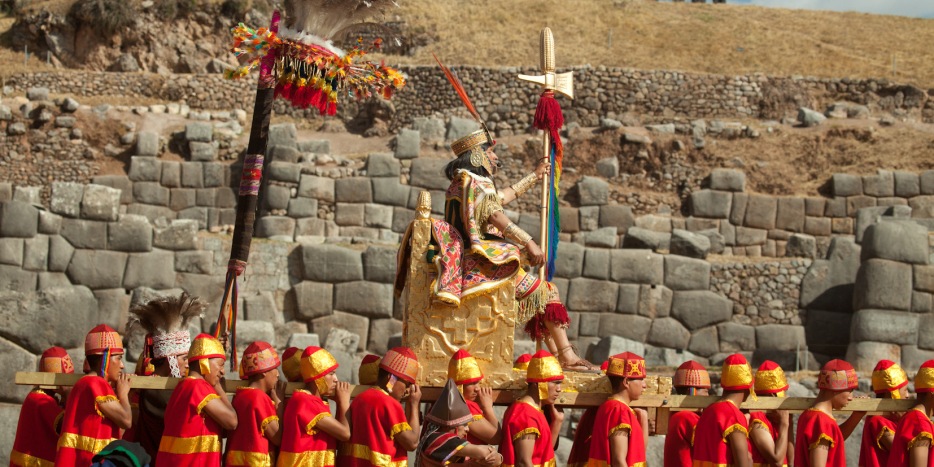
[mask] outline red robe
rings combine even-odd
[[[810,409],[800,415],[798,419],[795,443],[795,450],[794,461],[795,467],[810,467],[810,450],[822,440],[830,441],[831,446],[828,452],[826,467],[846,467],[845,448],[843,436],[834,418],[820,410]]]
[[[513,442],[523,436],[530,434],[537,434],[533,450],[532,461],[534,466],[552,467],[556,466],[550,426],[541,410],[536,406],[526,402],[519,401],[512,404],[507,410],[504,415],[502,431],[502,441],[499,447],[499,452],[503,457],[503,465],[514,465],[516,461],[516,455]]]
[[[327,402],[305,390],[296,390],[287,405],[284,413],[281,427],[282,433],[282,440],[277,467],[310,466],[331,467],[335,466],[336,439],[328,433],[316,429],[317,423],[324,418],[331,417],[330,409]]]
[[[479,404],[474,401],[465,400],[466,403],[470,411],[473,416],[473,421],[477,421],[485,419],[483,412]],[[472,433],[468,432],[466,439],[470,444],[482,445],[489,444],[485,441],[479,439],[472,435]]]
[[[94,375],[86,375],[79,380],[70,392],[65,408],[62,425],[62,434],[57,443],[58,449],[55,462],[55,467],[71,467],[91,464],[93,456],[111,442],[120,437],[120,430],[115,423],[103,416],[100,410],[100,404],[119,401],[114,391],[104,378]]]
[[[899,421],[896,428],[894,437],[887,463],[887,466],[894,467],[909,466],[910,450],[912,446],[917,440],[926,439],[930,441],[934,441],[934,426],[923,410],[912,409],[905,413]],[[928,467],[934,466],[934,453],[929,452],[928,459]]]
[[[774,428],[771,422],[767,417],[765,413],[760,411],[750,412],[749,427],[750,431],[758,426],[766,429],[774,442],[777,442],[779,435]],[[750,446],[753,464],[754,467],[766,467],[770,465],[759,452],[750,438]],[[782,466],[787,466],[787,455],[782,463]]]
[[[54,465],[56,448],[60,433],[59,423],[62,419],[64,411],[55,398],[42,390],[34,390],[27,395],[21,408],[12,451],[10,455],[10,467],[50,467]]]
[[[257,389],[248,387],[239,387],[231,403],[237,413],[238,421],[237,429],[229,435],[226,450],[225,465],[229,467],[271,467],[270,444],[264,433],[267,426],[270,422],[277,421],[276,408],[270,397],[265,393]]]
[[[568,459],[568,467],[585,467],[588,461],[594,423],[596,418],[597,411],[599,407],[590,407],[583,414],[577,425],[571,450]]]
[[[221,428],[217,422],[201,412],[210,401],[221,398],[206,380],[186,376],[175,388],[166,409],[165,426],[159,449],[160,464],[171,466],[195,466],[199,467],[219,466],[221,462],[221,444],[220,440]]]
[[[747,450],[748,448],[748,427],[746,419],[734,403],[728,400],[721,400],[710,405],[703,411],[696,425],[692,454],[694,467],[735,466],[732,450],[727,441],[727,437],[735,431],[739,431],[747,436]]]
[[[350,422],[352,429],[350,441],[340,445],[338,465],[350,467],[362,467],[403,466],[407,465],[408,454],[406,450],[395,444],[394,437],[402,432],[411,430],[401,404],[381,388],[372,387],[353,399],[350,408]]]
[[[690,411],[679,411],[671,415],[669,419],[669,426],[664,446],[664,467],[688,467],[692,466],[692,448],[694,440],[695,427],[700,417],[698,413]]]
[[[889,455],[889,450],[882,447],[881,440],[886,433],[895,433],[896,425],[895,421],[884,416],[878,415],[868,417],[865,422],[861,442],[860,455],[858,465],[860,467],[886,467]]]
[[[614,434],[621,431],[628,432],[628,448],[626,458],[626,462],[629,467],[645,467],[646,453],[642,427],[635,412],[622,400],[611,397],[598,408],[593,429],[589,454],[589,465],[601,467],[610,465],[611,455],[609,438]]]

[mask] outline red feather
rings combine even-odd
[[[470,113],[478,122],[482,122],[482,119],[471,102],[463,86],[459,80],[440,60],[433,52],[432,54],[444,73],[447,79],[451,84],[458,95]]]

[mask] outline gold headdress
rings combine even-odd
[[[452,143],[451,148],[457,158],[469,151],[471,165],[478,168],[483,167],[489,176],[493,174],[492,163],[481,145],[487,144],[491,147],[496,144],[488,128],[469,98],[460,80],[440,60],[437,56],[433,55],[450,83],[471,115],[480,125],[481,129],[459,139]]]

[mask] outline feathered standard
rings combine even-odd
[[[140,326],[147,332],[146,347],[140,360],[140,364],[145,368],[150,365],[153,359],[167,358],[173,377],[182,377],[182,371],[174,357],[180,355],[187,354],[191,342],[188,328],[192,319],[201,315],[205,308],[205,303],[196,297],[191,297],[186,291],[177,296],[162,296],[154,298],[145,303],[134,306],[129,312],[135,316],[130,321],[128,327]],[[146,372],[151,373],[152,369]]]

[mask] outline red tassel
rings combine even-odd
[[[554,97],[554,92],[549,90],[544,92],[540,98],[533,121],[533,126],[536,128],[549,131],[553,135],[557,133],[564,124],[563,114],[559,103]]]
[[[549,335],[548,329],[545,323],[550,322],[560,326],[565,326],[570,324],[570,319],[566,308],[561,302],[546,303],[544,313],[537,314],[531,318],[525,327],[525,332],[534,340],[542,340]]]

